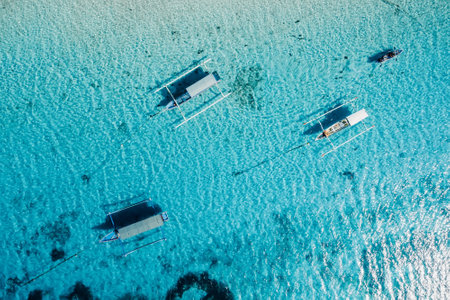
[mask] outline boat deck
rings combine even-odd
[[[122,240],[130,238],[144,232],[149,231],[155,229],[164,225],[164,222],[161,215],[157,215],[132,224],[125,227],[119,228],[118,231],[119,235]]]

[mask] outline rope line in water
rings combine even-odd
[[[107,166],[109,162],[119,155],[119,150],[123,149],[125,145],[126,144],[132,140],[134,136],[133,137],[130,133],[130,136],[120,142],[120,147],[116,150],[111,153],[106,157],[104,161],[99,164],[93,171],[89,173],[90,175],[94,175],[106,166]],[[139,133],[142,128],[146,125],[146,121],[166,111],[167,111],[167,109],[163,109],[158,112],[151,115],[147,116],[145,121],[135,130],[135,133]]]
[[[47,274],[53,270],[77,256],[85,250],[82,250],[78,252],[60,262],[54,266],[45,271],[46,272],[41,273],[33,278],[22,284],[19,286],[23,287],[31,283],[41,277]]]
[[[294,147],[290,149],[284,151],[276,155],[271,158],[266,159],[262,161],[255,165],[241,171],[237,171],[232,173],[233,177],[234,176],[240,175],[249,171],[260,166],[276,159],[290,152],[308,145],[310,144],[310,142],[306,142],[302,144]]]

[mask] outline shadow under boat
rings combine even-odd
[[[142,248],[167,240],[162,231],[162,227],[169,219],[167,212],[161,212],[160,207],[154,204],[151,199],[147,199],[127,207],[108,214],[107,216],[110,220],[109,224],[111,225],[113,230],[102,238],[99,242],[104,243],[116,241],[120,241],[122,247],[123,257],[125,257]],[[125,244],[130,243],[123,241],[130,239],[147,232],[153,231],[157,230],[162,233],[162,237],[145,244],[136,247],[128,251],[125,248]],[[139,237],[137,241],[141,240]],[[108,225],[107,221],[104,222]]]
[[[174,100],[170,94],[172,92],[173,98],[177,99],[183,95],[186,91],[186,88],[190,86],[204,78],[209,75],[209,72],[204,70],[203,68],[199,67],[192,72],[183,77],[169,85],[167,87],[170,91],[170,93],[165,88],[160,91],[163,99],[157,105],[157,107],[165,107]]]
[[[386,55],[390,53],[395,51],[395,49],[391,49],[391,48],[389,49],[385,49],[382,51],[376,54],[369,57],[368,58],[367,62],[372,63],[377,63],[382,58]]]
[[[150,206],[149,202],[144,200],[139,203],[132,206],[127,209],[123,209],[114,213],[114,220],[116,227],[125,227],[135,223],[159,214],[163,211],[160,206],[153,203]],[[114,226],[111,221],[111,218],[107,215],[104,222],[98,225],[93,227],[93,229],[107,230],[114,229]]]
[[[324,129],[327,128],[335,123],[344,119],[349,115],[351,114],[351,112],[348,108],[343,106],[337,109],[331,113],[325,116],[324,118],[321,122]],[[317,123],[305,130],[303,134],[306,135],[310,135],[317,134],[323,131],[323,130],[320,125],[320,123]],[[343,104],[339,103],[329,109],[330,110],[331,110]]]

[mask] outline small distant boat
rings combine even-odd
[[[403,52],[403,50],[399,49],[398,50],[394,50],[387,53],[381,57],[376,60],[380,63],[382,63],[391,59],[397,56]]]
[[[317,140],[321,140],[319,139],[327,138],[332,135],[344,129],[345,128],[355,125],[361,121],[368,117],[368,113],[363,109],[359,111],[350,115],[344,119],[338,122],[337,122],[326,129],[315,139]]]
[[[319,119],[338,109],[345,105],[347,105],[356,100],[356,97],[346,102],[311,120],[307,122],[303,123],[304,126],[312,122],[317,121],[322,129],[322,133],[318,136],[317,135],[316,141],[325,138],[331,143],[332,149],[322,155],[322,157],[334,151],[353,140],[359,136],[374,128],[374,126],[368,127],[364,124],[363,120],[368,117],[368,115],[365,109],[360,110],[348,116],[344,119],[334,124],[326,129],[324,129],[322,123]],[[329,138],[332,135],[348,127],[358,124],[359,122],[363,123],[365,128],[363,131],[355,135],[349,139],[338,145],[334,145]]]

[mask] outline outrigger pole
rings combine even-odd
[[[333,144],[328,136],[325,136],[328,141],[330,142],[333,147],[334,150],[335,146],[334,144]],[[321,122],[319,121],[321,120],[318,121],[322,130],[323,133],[325,130]]]
[[[354,99],[349,100],[349,101],[344,103],[333,109],[319,116],[314,119],[307,122],[303,123],[303,125],[306,125],[324,116],[345,105],[352,102],[358,98],[356,97],[352,98]]]
[[[207,59],[196,66],[180,75],[176,78],[169,82],[165,84],[161,87],[154,91],[153,93],[156,93],[165,88],[176,81],[185,76],[191,72],[205,64],[211,60],[209,57],[208,59]]]
[[[178,103],[168,87],[167,86],[166,84],[165,86],[164,86],[172,98],[176,105],[178,109],[179,109],[182,116],[184,120],[186,120],[185,116]],[[166,108],[165,110],[167,110]]]
[[[186,119],[185,117],[184,120],[184,121],[177,125],[175,128],[177,128],[186,123],[197,116],[204,112],[210,108],[223,100],[230,95],[231,95],[231,92],[228,93],[224,95],[220,89],[219,87],[219,90],[222,96],[221,98],[208,106],[199,112],[198,112],[192,116]]]
[[[183,114],[184,121],[177,125],[175,128],[177,128],[186,123],[197,116],[201,114],[213,106],[217,104],[223,100],[230,95],[231,95],[231,92],[224,94],[222,90],[219,86],[217,82],[215,85],[222,97],[218,100],[208,106],[199,112],[186,119]],[[205,68],[209,73],[210,71],[205,64],[208,60],[209,62],[209,59],[203,63]]]
[[[129,255],[130,254],[134,253],[134,252],[147,246],[155,244],[162,241],[166,241],[167,240],[166,237],[164,237],[159,239],[155,241],[153,241],[151,242],[138,247],[128,252],[123,254],[123,257],[125,257]]]
[[[351,141],[359,136],[372,129],[376,126],[374,125],[370,127],[365,129],[365,130],[354,136],[348,140],[341,144],[337,146],[334,146],[328,138],[327,138],[334,147],[329,151],[321,155],[321,157],[323,157],[328,154],[336,150],[347,143]]]

